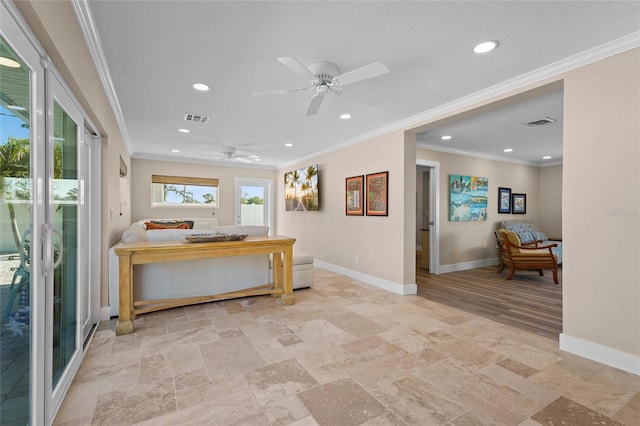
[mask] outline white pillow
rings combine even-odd
[[[207,233],[202,230],[190,229],[157,229],[155,230],[150,230],[146,231],[148,240],[151,241],[163,241],[182,240],[186,234],[187,235]]]
[[[193,229],[204,229],[208,230],[212,226],[218,225],[217,224],[217,219],[202,219],[197,218],[193,219],[190,219],[194,221]]]
[[[124,242],[130,242],[147,241],[147,233],[146,229],[143,224],[139,223],[134,223],[127,229],[123,233],[121,239]]]
[[[261,236],[268,235],[269,230],[269,226],[254,226],[250,225],[240,226],[232,226],[210,226],[212,231],[221,233],[226,234],[245,234],[251,236]]]

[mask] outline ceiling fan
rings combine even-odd
[[[317,114],[319,110],[325,95],[330,92],[339,95],[342,93],[342,86],[382,75],[389,72],[388,68],[381,62],[377,62],[340,74],[338,66],[330,62],[323,61],[311,63],[307,68],[294,58],[290,57],[278,57],[277,60],[293,71],[301,75],[307,79],[310,87],[276,90],[254,93],[251,95],[256,96],[302,92],[315,88],[316,92],[312,98],[306,112],[307,116]]]
[[[204,155],[208,157],[213,156],[218,161],[234,161],[248,163],[253,163],[259,157],[255,155],[239,155],[237,148],[230,146],[223,146],[217,152],[217,154],[209,155]]]

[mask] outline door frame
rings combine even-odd
[[[439,240],[440,227],[439,223],[440,201],[440,163],[435,161],[428,160],[416,159],[416,166],[425,166],[429,168],[430,177],[429,180],[429,215],[430,223],[428,224],[429,230],[429,271],[433,274],[440,274],[439,249]],[[414,223],[414,228],[417,226]]]
[[[269,229],[269,235],[275,235],[276,233],[274,227],[275,222],[274,217],[273,183],[273,180],[269,179],[247,178],[238,177],[234,178],[235,186],[235,216],[234,223],[238,226],[240,223],[241,211],[241,197],[240,188],[243,186],[261,186],[265,187],[265,202],[264,207],[265,222]]]

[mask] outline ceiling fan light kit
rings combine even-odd
[[[302,65],[299,61],[291,57],[278,57],[278,61],[296,73],[301,75],[306,78],[311,87],[301,88],[285,89],[254,93],[251,95],[256,96],[279,94],[285,94],[308,91],[312,86],[316,88],[316,92],[312,98],[307,109],[306,116],[317,114],[319,110],[325,95],[330,92],[339,95],[342,93],[342,86],[382,75],[389,72],[388,68],[380,62],[376,62],[348,72],[341,74],[337,65],[333,63],[325,61],[314,62],[307,66]]]

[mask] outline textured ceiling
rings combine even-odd
[[[125,121],[134,157],[213,162],[224,144],[239,148],[241,154],[254,154],[262,158],[261,166],[277,167],[348,142],[363,135],[570,57],[640,30],[640,1],[549,1],[488,2],[478,1],[349,2],[101,1],[90,0],[89,5]],[[447,149],[503,154],[502,148],[516,144],[512,159],[534,163],[545,154],[561,159],[562,91],[539,100],[487,113],[466,123],[453,124],[418,136],[418,143],[442,144],[433,138],[442,131],[456,132]],[[253,97],[252,92],[304,87],[306,81],[276,60],[283,55],[293,57],[306,65],[315,61],[332,61],[344,72],[381,60],[390,70],[388,74],[349,85],[339,97],[328,93],[318,115],[304,116],[313,91],[283,95]],[[532,129],[518,123],[544,117],[551,116],[559,121],[544,128],[544,136],[531,138]],[[486,55],[473,54],[472,48],[478,41],[500,40],[500,48]],[[211,116],[208,124],[184,122],[186,112]],[[196,92],[190,87],[193,82],[205,82],[213,88],[208,92]],[[337,116],[349,112],[353,119],[343,122]],[[177,128],[190,128],[190,134],[179,134]]]

